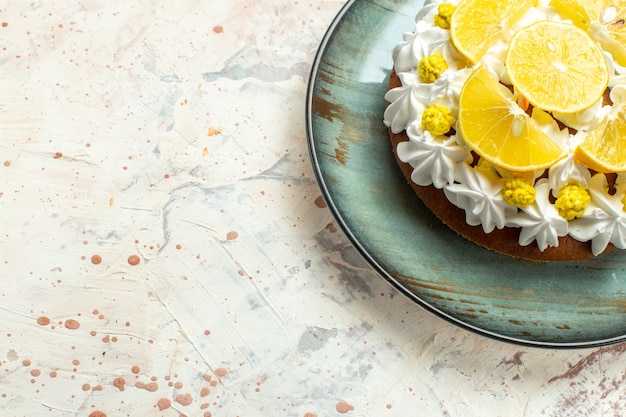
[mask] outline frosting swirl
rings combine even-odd
[[[459,144],[456,137],[442,138],[436,138],[420,126],[413,124],[406,130],[410,141],[401,142],[397,148],[398,157],[401,161],[411,164],[413,171],[411,177],[412,181],[421,186],[433,185],[437,188],[443,188],[446,184],[454,183],[456,167],[459,163],[463,163],[472,157],[465,144]]]
[[[467,223],[473,226],[481,225],[485,233],[490,233],[495,228],[502,229],[506,224],[507,217],[518,210],[505,202],[502,197],[502,180],[493,169],[485,168],[473,168],[466,164],[458,164],[456,172],[457,182],[447,185],[444,189],[445,196],[456,206],[465,210]]]
[[[624,211],[623,197],[626,190],[626,179],[623,174],[619,176],[616,184],[617,192],[611,196],[608,191],[608,183],[605,176],[601,174],[595,174],[590,181],[590,192],[592,199],[592,205],[581,218],[573,221],[570,227],[570,234],[577,239],[583,241],[591,240],[593,254],[597,255],[603,252],[610,243],[620,249],[626,249],[626,211]]]

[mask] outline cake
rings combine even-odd
[[[393,51],[393,68],[385,98],[388,104],[383,117],[399,167],[414,191],[431,211],[458,234],[488,249],[511,256],[540,261],[559,261],[592,258],[615,249],[626,249],[626,24],[626,2],[606,0],[435,0],[424,5],[416,15],[414,31],[405,33]]]

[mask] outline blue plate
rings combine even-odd
[[[523,345],[549,347],[587,347],[605,345],[626,340],[626,252],[618,250],[594,259],[578,262],[541,263],[514,259],[488,251],[456,235],[425,208],[406,182],[395,162],[382,117],[386,104],[384,98],[392,65],[391,52],[403,33],[414,29],[414,16],[423,3],[409,0],[354,0],[347,3],[334,21],[322,42],[312,70],[307,97],[307,129],[311,159],[323,194],[338,223],[351,241],[376,271],[402,292],[430,311],[460,326],[490,337]]]

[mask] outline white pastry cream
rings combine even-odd
[[[593,255],[601,254],[609,243],[621,249],[626,248],[626,214],[622,201],[626,188],[626,174],[618,175],[614,190],[609,190],[605,174],[592,175],[588,169],[574,160],[573,152],[590,130],[596,127],[611,110],[611,106],[603,104],[602,99],[588,109],[572,114],[551,114],[555,119],[572,129],[561,128],[554,120],[540,124],[542,130],[561,146],[568,156],[544,172],[536,172],[529,175],[536,193],[533,203],[524,207],[516,207],[506,202],[503,193],[506,181],[511,179],[512,174],[482,161],[474,166],[472,154],[455,128],[460,91],[473,69],[451,43],[449,31],[434,24],[440,0],[428,3],[417,13],[414,32],[403,34],[403,39],[393,50],[394,69],[402,85],[392,89],[384,96],[389,103],[384,114],[384,122],[394,134],[406,131],[409,140],[398,144],[397,151],[398,158],[413,168],[411,180],[421,186],[432,186],[443,190],[449,201],[465,211],[467,223],[474,226],[480,225],[486,233],[506,227],[520,228],[519,244],[525,246],[535,242],[541,251],[559,245],[559,237],[569,235],[580,241],[591,241]],[[515,32],[539,20],[567,21],[548,5],[548,0],[540,0],[538,4],[521,17],[487,53],[477,65],[484,65],[497,74],[503,84],[510,84],[504,66],[504,62],[509,40]],[[559,191],[573,184],[586,190],[591,199],[583,213],[567,221],[555,204]],[[451,135],[437,136],[424,129],[421,122],[424,111],[432,105],[441,105],[448,109],[454,121]],[[424,83],[416,70],[420,60],[433,54],[443,55],[448,67],[434,82]],[[610,53],[604,51],[609,70],[611,94],[626,95],[626,69],[616,64]],[[459,0],[446,0],[447,3],[457,4]]]

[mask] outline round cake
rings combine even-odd
[[[429,2],[417,13],[414,31],[405,33],[393,52],[394,64],[385,98],[388,103],[384,118],[400,169],[415,192],[433,213],[460,235],[486,248],[511,256],[540,261],[559,261],[592,258],[616,248],[626,249],[626,2],[605,0],[468,0],[444,2]]]

